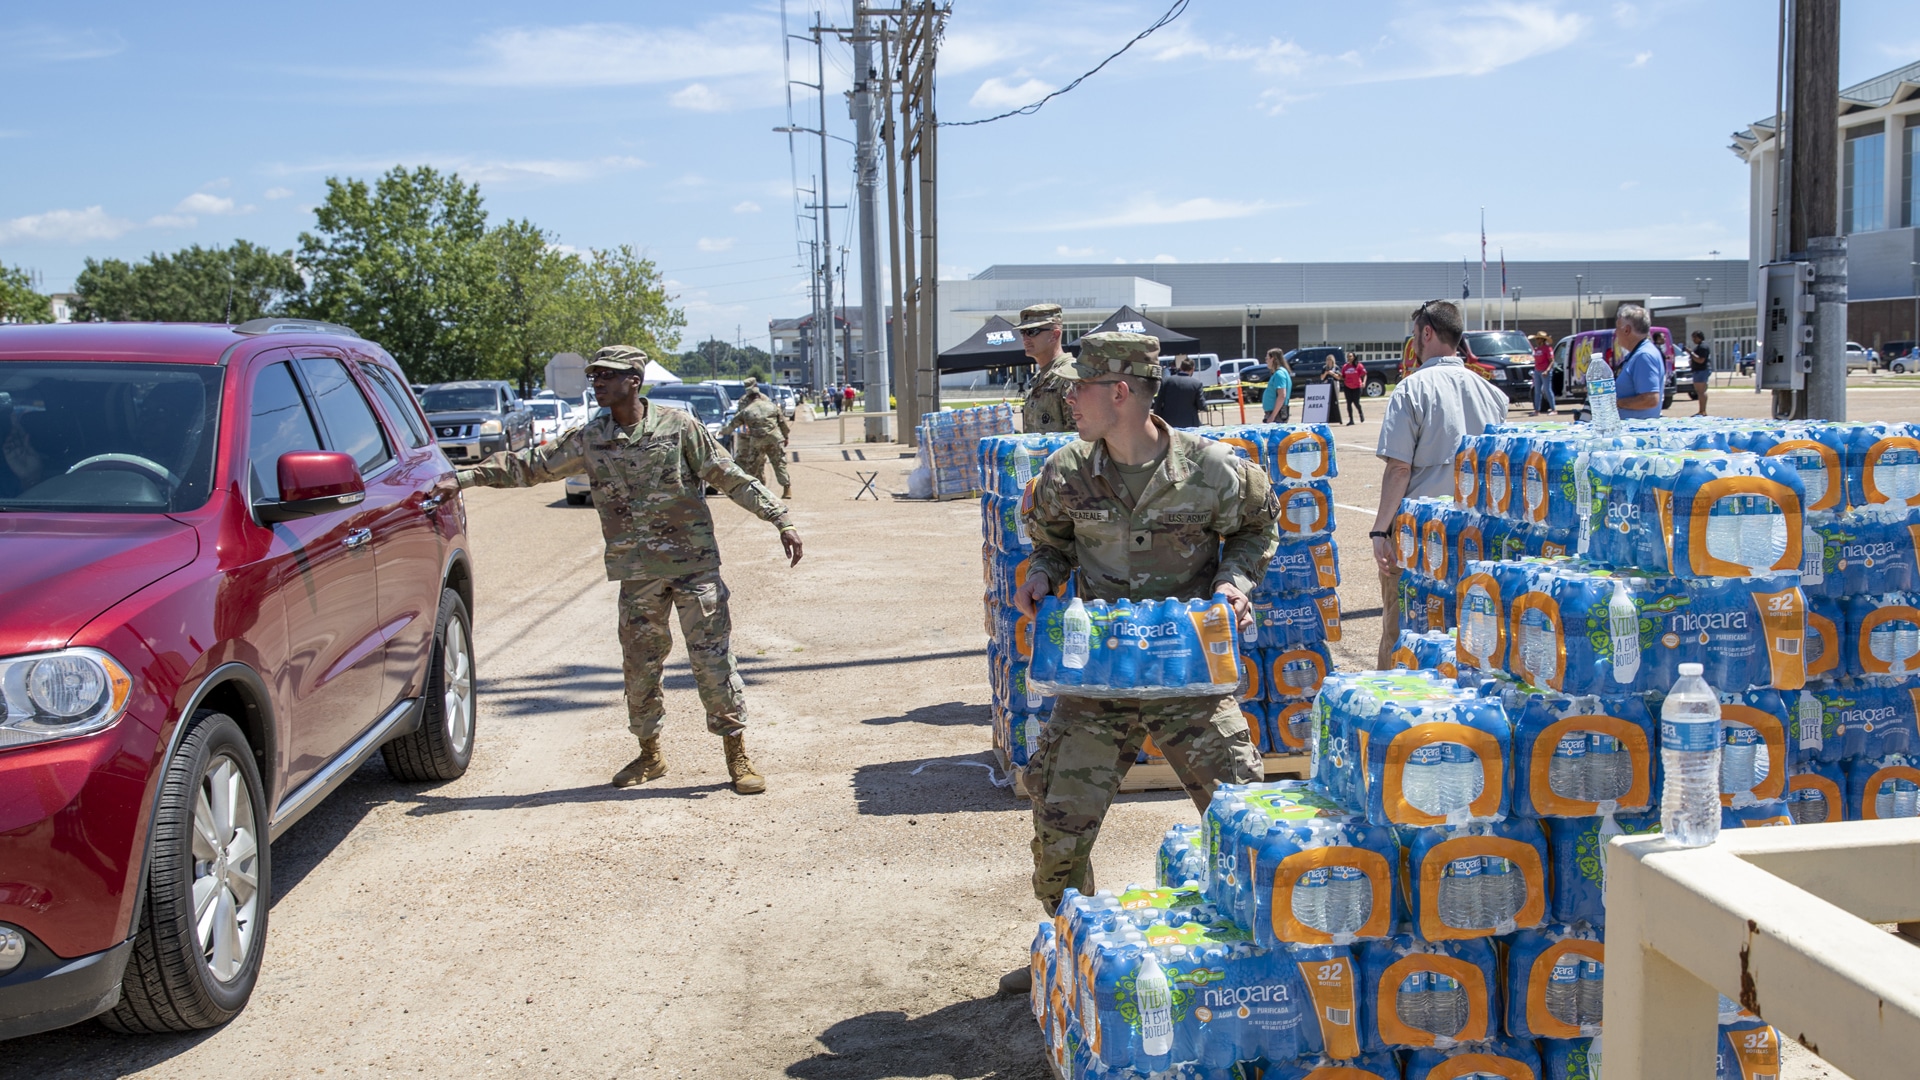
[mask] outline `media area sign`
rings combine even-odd
[[[1307,384],[1301,422],[1307,424],[1324,424],[1334,422],[1334,386],[1326,381]]]

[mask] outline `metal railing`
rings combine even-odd
[[[1606,892],[1605,1067],[1606,1080],[1693,1080],[1714,1075],[1718,994],[1733,999],[1857,1080],[1891,1080],[1920,1074],[1920,947],[1873,924],[1920,922],[1920,820],[1902,819],[1722,831],[1715,845],[1683,850],[1656,836],[1614,838],[1608,851]]]

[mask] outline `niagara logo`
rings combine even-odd
[[[1246,985],[1235,987],[1217,987],[1207,989],[1203,995],[1204,1006],[1214,1009],[1222,1009],[1251,1004],[1285,1003],[1291,1000],[1287,985]]]
[[[1747,628],[1746,612],[1706,612],[1694,611],[1677,613],[1670,618],[1669,629],[1674,632],[1688,633],[1717,630],[1743,630]]]
[[[1605,518],[1605,527],[1618,529],[1623,532],[1629,532],[1640,523],[1641,508],[1636,504],[1609,502],[1607,506]]]

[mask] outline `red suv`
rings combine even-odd
[[[270,843],[378,750],[399,778],[446,781],[466,771],[475,731],[470,572],[463,500],[400,370],[382,349],[337,326],[262,319],[242,326],[138,325],[0,326],[0,769],[0,1039],[95,1017],[122,1031],[190,1030],[223,1023],[244,1007],[262,964],[270,896]]]

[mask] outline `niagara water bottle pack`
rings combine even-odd
[[[1248,424],[1244,425],[1194,429],[1194,433],[1208,440],[1223,443],[1265,470],[1276,489],[1291,485],[1329,480],[1338,475],[1334,440],[1330,426],[1322,424]]]
[[[1423,826],[1500,820],[1509,814],[1511,725],[1491,683],[1471,685],[1424,671],[1337,674],[1329,677],[1316,701],[1313,725],[1313,787],[1379,825]]]
[[[1451,629],[1421,632],[1403,628],[1398,634],[1395,647],[1390,657],[1394,667],[1400,669],[1433,671],[1448,678],[1454,678],[1458,675],[1456,630]]]
[[[1224,695],[1236,693],[1243,678],[1235,643],[1239,630],[1237,617],[1225,598],[1144,600],[1084,601],[1077,595],[1065,600],[1049,595],[1036,614],[1030,686],[1047,695],[1134,699]]]
[[[1073,436],[1000,434],[978,438],[972,467],[980,497],[983,542],[984,618],[988,636],[988,659],[994,744],[1006,764],[1024,768],[1037,748],[1040,730],[1052,708],[1052,697],[1031,685],[1028,679],[1033,647],[1033,620],[1018,613],[1013,594],[1025,584],[1034,550],[1021,513],[1022,494],[1049,454],[1071,440]],[[1055,583],[1056,592],[1065,592],[1069,583]]]
[[[981,441],[985,438],[1013,432],[1013,408],[1005,403],[954,410],[950,409],[925,414],[918,425],[919,467],[927,469],[935,498],[968,497],[981,492],[979,461]]]

